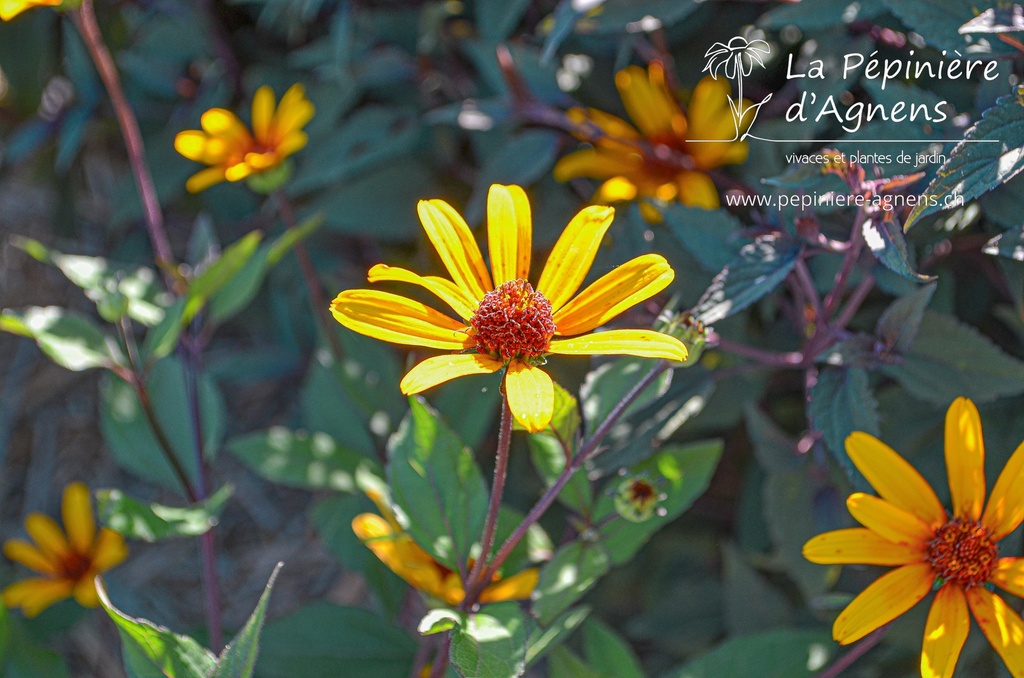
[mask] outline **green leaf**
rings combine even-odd
[[[877,403],[869,384],[868,373],[860,368],[838,368],[824,367],[819,371],[816,383],[809,390],[808,417],[811,425],[822,433],[826,444],[836,460],[855,484],[863,483],[862,477],[845,452],[845,440],[853,431],[862,431],[876,436],[880,434]]]
[[[485,215],[486,200],[490,186],[495,183],[528,186],[547,174],[557,158],[559,146],[559,135],[553,131],[529,129],[512,136],[499,150],[491,155],[480,169],[473,193],[466,204],[464,215],[467,221],[471,224],[480,223]]]
[[[594,617],[590,617],[583,623],[584,650],[587,661],[592,666],[600,667],[602,674],[616,678],[644,678],[645,675],[635,654],[627,642],[612,629]]]
[[[793,610],[785,595],[773,586],[746,561],[742,553],[730,541],[722,544],[724,613],[726,626],[732,637],[788,625],[793,615]]]
[[[576,449],[580,419],[578,405],[576,399],[555,382],[555,400],[554,411],[550,427],[543,432],[529,435],[527,440],[533,465],[547,486],[551,486],[565,467],[567,455],[573,454]],[[593,500],[591,484],[584,473],[576,473],[559,495],[559,502],[578,512],[587,513]],[[516,429],[520,428],[516,421]]]
[[[119,346],[87,317],[56,306],[43,307],[29,307],[20,312],[5,308],[0,315],[0,330],[33,339],[44,353],[57,364],[72,371],[79,371],[95,368],[112,368],[125,362]]]
[[[516,602],[505,602],[484,607],[479,613],[465,615],[464,620],[453,629],[450,656],[452,663],[462,678],[516,678],[525,672],[526,643],[528,635],[526,617]]]
[[[979,40],[978,36],[960,32],[961,26],[974,18],[978,12],[970,3],[965,3],[958,0],[930,0],[926,4],[913,0],[883,0],[891,12],[910,28],[915,30],[932,46],[938,50],[949,50],[949,58],[956,56],[954,49],[965,55],[964,60],[988,57],[990,60],[994,54],[1007,54],[1015,51],[1011,46],[985,35],[983,40]]]
[[[475,6],[477,15],[476,24],[486,40],[497,43],[506,39],[519,23],[530,4],[530,0],[478,0]]]
[[[731,262],[716,276],[693,310],[696,319],[706,324],[712,324],[742,310],[770,292],[782,282],[795,265],[802,250],[801,244],[783,235],[770,234],[758,237],[755,241],[741,248],[739,256]]]
[[[188,507],[172,507],[154,503],[146,504],[136,501],[117,489],[102,489],[95,492],[97,500],[97,512],[102,523],[127,537],[152,543],[166,539],[202,535],[214,527],[233,491],[231,485],[225,485],[205,500]]]
[[[407,678],[417,645],[406,633],[375,614],[363,609],[344,607],[324,602],[318,602],[269,623],[264,630],[259,662],[259,675],[263,678],[358,678]]]
[[[215,668],[208,678],[249,678],[254,674],[259,647],[260,634],[262,630],[271,593],[274,583],[283,563],[279,562],[275,567],[259,600],[256,607],[244,626],[223,650]]]
[[[915,282],[922,282],[934,279],[934,277],[920,274],[915,271],[911,261],[911,255],[908,249],[905,237],[895,222],[890,223],[882,219],[871,218],[864,221],[862,225],[862,231],[865,242],[872,253],[884,267],[902,277]]]
[[[549,675],[556,676],[560,678],[606,678],[614,674],[600,672],[582,660],[564,646],[560,646],[552,651],[548,661]]]
[[[896,380],[915,397],[945,407],[957,397],[964,396],[979,404],[993,401],[1001,397],[1024,393],[1024,363],[1006,354],[975,329],[959,322],[955,318],[926,310],[917,337],[902,362],[883,366],[883,371]]]
[[[922,199],[909,215],[904,225],[904,230],[908,229],[921,217],[948,207],[960,205],[1008,181],[1024,168],[1024,86],[1018,86],[1014,93],[999,98],[994,106],[983,113],[983,117],[966,132],[964,140],[957,144],[922,195]]]
[[[465,614],[446,608],[438,608],[431,610],[422,618],[417,627],[417,631],[422,635],[431,635],[453,629],[458,625],[465,623]]]
[[[488,503],[488,494],[482,474],[471,453],[458,438],[420,398],[409,398],[410,412],[389,443],[388,478],[395,502],[411,518],[409,532],[418,543],[442,563],[455,571],[469,558],[471,547],[481,532]]]
[[[9,617],[6,611],[0,613],[6,617],[8,628],[7,650],[4,656],[0,656],[0,667],[3,671],[4,678],[68,678],[69,674],[67,666],[61,656],[43,646],[23,624]]]
[[[354,475],[359,465],[375,463],[364,455],[340,446],[328,434],[318,433],[293,432],[279,425],[264,431],[253,433],[231,439],[226,444],[227,449],[258,475],[270,481],[296,487],[315,489],[329,489],[345,492],[356,492]]]
[[[880,317],[876,326],[876,333],[887,349],[904,352],[910,348],[917,334],[926,309],[936,289],[935,283],[921,288],[894,301]]]
[[[864,2],[851,4],[848,0],[821,0],[811,5],[784,5],[775,7],[761,16],[757,23],[759,27],[769,30],[779,30],[792,24],[804,31],[825,29],[846,24],[856,20],[869,20],[886,10],[883,0],[865,0]]]
[[[184,325],[182,320],[187,300],[183,297],[178,299],[166,309],[164,316],[161,321],[147,332],[142,347],[142,355],[147,362],[161,359],[169,355],[176,345]]]
[[[689,662],[682,667],[664,674],[662,678],[723,678],[808,678],[822,669],[833,655],[835,646],[828,634],[818,631],[803,631],[786,629],[729,640],[703,656]]]
[[[541,568],[539,580],[533,594],[533,612],[539,623],[543,626],[550,624],[565,610],[576,601],[598,581],[610,569],[610,559],[605,547],[599,542],[576,540],[560,548],[549,562]]]
[[[682,514],[707,488],[718,464],[723,448],[721,441],[707,441],[691,444],[666,446],[660,453],[630,469],[629,475],[645,474],[656,482],[666,497],[659,505],[660,511],[644,522],[636,523],[612,516],[617,514],[611,493],[603,493],[595,510],[594,522],[598,524],[605,520],[610,520],[600,528],[602,542],[607,549],[613,564],[617,565],[629,561],[640,548],[656,531]],[[619,478],[613,478],[611,482],[617,484]]]
[[[549,652],[567,639],[585,620],[588,616],[591,608],[587,606],[580,606],[566,611],[553,622],[545,627],[534,627],[530,634],[527,644],[526,662],[528,667],[542,658]]]
[[[129,678],[205,678],[216,667],[216,657],[192,638],[172,632],[147,620],[130,617],[113,606],[101,581],[97,578],[97,588],[101,604],[115,625],[121,638],[124,668]]]
[[[993,238],[986,243],[983,248],[983,252],[990,255],[1003,257],[1020,262],[1024,262],[1024,224],[1013,228]]]
[[[234,278],[255,253],[263,234],[258,231],[253,231],[225,249],[219,258],[191,281],[185,296],[185,304],[181,321],[183,325],[189,323],[206,304],[212,296]]]
[[[709,210],[681,205],[672,205],[662,210],[665,220],[665,224],[674,237],[696,260],[707,273],[716,274],[738,257],[743,243],[739,236],[743,224],[725,209]]]
[[[601,365],[589,373],[580,390],[583,415],[588,435],[592,435],[623,398],[653,369],[659,364],[659,360],[646,358],[624,357]],[[637,412],[664,395],[670,385],[672,377],[671,371],[665,370],[643,392],[639,394],[621,416],[620,421]]]

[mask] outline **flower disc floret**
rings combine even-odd
[[[496,289],[486,293],[477,310],[470,321],[476,338],[478,351],[506,361],[516,358],[533,358],[546,354],[556,330],[550,301],[525,280],[517,279],[500,284]]]
[[[935,536],[928,544],[928,559],[938,575],[945,581],[959,584],[967,588],[984,584],[988,581],[996,564],[999,552],[997,544],[991,539],[988,529],[979,521],[956,518],[936,529]]]

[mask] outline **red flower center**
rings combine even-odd
[[[961,518],[954,519],[935,530],[935,536],[928,544],[928,560],[938,575],[945,580],[959,584],[967,588],[983,584],[988,581],[998,557],[998,545],[992,541],[987,528],[978,521]]]
[[[72,581],[78,581],[84,577],[90,570],[92,566],[92,561],[88,556],[73,550],[61,558],[61,578]]]
[[[516,279],[502,284],[492,291],[487,293],[470,321],[474,331],[478,351],[506,361],[515,358],[529,358],[545,354],[556,329],[552,316],[551,302],[524,279]]]

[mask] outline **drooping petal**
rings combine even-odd
[[[942,587],[936,594],[929,612],[925,628],[921,659],[921,670],[922,678],[952,678],[960,654],[970,629],[970,618],[963,590],[960,586],[950,584]]]
[[[502,362],[478,353],[456,354],[432,357],[421,362],[412,368],[401,381],[400,388],[403,394],[410,395],[418,393],[455,378],[476,374],[488,374],[496,372],[504,366]]]
[[[70,596],[73,588],[74,582],[64,579],[29,578],[15,583],[5,588],[2,593],[2,597],[5,607],[21,607],[25,616],[30,618],[34,617],[53,604]]]
[[[249,154],[246,161],[235,164],[225,168],[224,173],[225,179],[230,182],[237,182],[242,180],[253,174],[258,169],[248,159],[255,154]]]
[[[573,122],[578,124],[587,123],[595,125],[610,139],[631,141],[641,139],[641,134],[631,124],[619,117],[597,109],[575,107],[566,111],[566,116]],[[596,143],[603,144],[608,138],[599,138]]]
[[[846,438],[846,451],[851,460],[880,495],[894,505],[912,513],[934,528],[946,522],[946,513],[933,490],[919,473],[910,464],[891,448],[873,436],[863,432],[856,431]]]
[[[359,333],[394,343],[456,351],[473,346],[473,341],[466,333],[466,326],[423,304],[401,296],[374,290],[345,290],[331,302],[331,313],[340,324]]]
[[[590,331],[604,324],[633,306],[655,295],[669,285],[674,278],[674,271],[664,258],[657,254],[644,254],[619,266],[592,283],[578,295],[559,309],[553,316],[557,335],[570,336]]]
[[[200,120],[202,129],[209,135],[222,138],[229,144],[247,145],[252,141],[248,130],[238,117],[232,111],[221,108],[212,108],[203,113]]]
[[[275,114],[272,125],[275,138],[279,140],[291,133],[304,127],[315,114],[315,106],[305,97],[305,90],[302,84],[296,83],[289,88],[282,97]]]
[[[276,152],[278,157],[283,159],[295,153],[305,147],[308,142],[308,136],[305,132],[299,131],[291,131],[281,139],[276,148]]]
[[[521,187],[513,185],[507,186],[495,184],[489,188],[487,203],[488,244],[494,285],[498,286],[507,281],[517,279],[528,279],[532,244],[532,220],[530,207],[527,196]]]
[[[98,572],[104,572],[118,565],[127,558],[128,550],[124,537],[119,533],[107,527],[101,527],[91,553],[93,568]]]
[[[508,600],[524,600],[529,599],[539,580],[539,570],[535,568],[528,568],[512,576],[491,584],[484,589],[480,597],[480,603],[500,602]]]
[[[76,482],[68,485],[64,491],[62,501],[62,517],[69,544],[80,554],[86,554],[91,551],[96,533],[96,524],[88,488],[82,483]]]
[[[859,564],[889,566],[909,564],[922,561],[927,557],[922,548],[893,542],[886,539],[867,528],[849,528],[824,533],[816,536],[805,543],[802,553],[805,558],[812,562],[825,565],[838,564]]]
[[[630,201],[635,199],[638,194],[638,188],[636,184],[628,178],[624,176],[614,176],[603,183],[595,192],[592,201],[598,204],[609,204],[622,201]]]
[[[421,276],[405,269],[389,266],[385,264],[376,264],[369,271],[367,276],[368,282],[392,281],[405,282],[421,286],[429,291],[446,303],[460,316],[467,321],[471,319],[477,308],[477,303],[460,287],[448,280],[434,276]]]
[[[466,222],[452,207],[442,200],[419,201],[417,208],[420,220],[427,234],[455,283],[464,289],[477,301],[482,300],[485,293],[492,289],[491,281],[478,246]]]
[[[54,520],[44,514],[32,513],[26,518],[25,527],[29,535],[36,543],[42,552],[48,559],[57,561],[70,555],[71,549],[64,534]]]
[[[847,499],[847,507],[853,517],[863,525],[892,542],[923,547],[935,534],[934,529],[915,515],[877,497],[863,493],[855,493]]]
[[[611,330],[565,339],[555,339],[550,342],[549,352],[553,354],[576,355],[628,355],[640,357],[659,358],[676,361],[684,361],[689,353],[683,343],[674,337],[652,330],[626,329],[624,330]]]
[[[601,148],[588,148],[571,153],[560,159],[556,164],[553,170],[553,177],[562,183],[578,177],[587,177],[597,179],[607,179],[627,175],[639,170],[643,164],[642,157],[634,151],[624,151]]]
[[[686,131],[686,120],[677,102],[665,84],[663,66],[657,62],[652,62],[647,70],[637,66],[631,66],[618,72],[615,78],[615,83],[624,106],[631,119],[647,137],[656,137],[675,136],[684,139]]]
[[[693,170],[684,170],[677,175],[678,195],[678,202],[691,207],[698,207],[704,209],[717,209],[720,205],[718,191],[710,177],[705,173]]]
[[[1024,558],[1006,557],[998,560],[994,569],[988,578],[990,582],[1016,596],[1024,598]]]
[[[573,218],[560,236],[547,260],[536,288],[551,302],[552,312],[556,312],[574,295],[588,274],[602,240],[614,217],[614,208],[603,206],[588,206],[582,210]]]
[[[257,89],[252,102],[252,127],[255,138],[265,145],[269,142],[271,126],[275,110],[275,97],[271,87],[264,85]]]
[[[554,403],[554,392],[552,379],[541,369],[514,359],[510,364],[505,379],[505,386],[509,407],[516,420],[532,433],[542,431],[548,426],[553,415]]]
[[[935,578],[935,574],[929,562],[902,566],[883,575],[864,590],[840,613],[833,626],[833,636],[836,641],[844,645],[854,642],[906,612],[929,593]]]
[[[57,564],[48,558],[37,548],[24,540],[12,539],[5,542],[3,546],[3,553],[9,559],[42,574],[53,575],[58,574],[60,570]]]
[[[390,569],[413,587],[439,598],[443,596],[442,571],[428,554],[405,533],[395,532],[387,521],[376,515],[368,513],[357,515],[352,522],[352,528],[357,537]]]
[[[188,159],[210,165],[219,164],[225,161],[232,148],[223,138],[211,136],[201,130],[186,130],[175,135],[174,146],[177,152]]]
[[[973,587],[966,591],[967,602],[976,621],[993,647],[1003,660],[1012,675],[1016,678],[1024,678],[1024,623],[1018,613],[1011,609],[1003,599],[982,587]]]
[[[218,166],[205,169],[197,173],[188,179],[186,183],[186,190],[191,193],[197,193],[226,180],[225,171],[223,167]]]
[[[72,595],[79,604],[87,608],[93,608],[99,606],[99,597],[95,583],[95,573],[90,571],[75,583],[72,591]]]
[[[986,487],[984,472],[984,445],[980,416],[974,403],[965,398],[961,397],[955,400],[948,409],[945,421],[945,458],[951,494],[954,516],[975,520],[980,518],[985,497]]]
[[[1024,441],[1016,449],[1007,462],[994,485],[981,521],[989,529],[992,540],[999,541],[1018,527],[1024,519]]]

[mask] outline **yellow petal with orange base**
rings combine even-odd
[[[509,407],[515,419],[531,433],[536,433],[547,428],[553,415],[554,401],[554,391],[552,379],[542,369],[514,359],[509,365],[505,378],[505,388]]]
[[[986,490],[984,471],[984,444],[980,416],[974,403],[960,396],[948,408],[945,420],[945,459],[951,495],[954,516],[978,521],[982,513]]]
[[[493,285],[498,286],[505,282],[516,279],[528,279],[532,244],[532,220],[530,206],[526,195],[521,187],[495,184],[489,188],[487,203],[487,219],[488,245],[493,277]]]
[[[211,167],[200,171],[188,179],[186,183],[186,190],[191,193],[198,193],[226,180],[224,167],[217,167]]]
[[[356,332],[394,343],[457,351],[472,346],[473,342],[466,333],[466,326],[423,304],[401,296],[374,290],[348,290],[339,294],[331,303],[331,312],[339,323]]]
[[[913,514],[897,507],[883,499],[863,493],[855,493],[847,499],[847,507],[853,517],[863,525],[892,542],[922,547],[935,536],[935,532],[930,526]]]
[[[553,175],[556,180],[563,182],[579,177],[587,177],[597,179],[607,179],[626,175],[641,170],[643,163],[641,156],[635,152],[626,152],[601,148],[591,148],[580,150],[566,155],[557,162],[553,170]]]
[[[275,111],[275,96],[271,87],[264,85],[257,90],[253,98],[251,112],[253,136],[261,142],[269,141],[271,128]]]
[[[606,206],[588,206],[579,212],[570,222],[559,237],[545,265],[536,288],[540,292],[551,302],[552,312],[556,312],[571,299],[588,274],[602,240],[614,217],[614,209]]]
[[[389,266],[385,264],[376,264],[369,271],[367,277],[369,282],[393,281],[411,283],[425,288],[446,303],[459,315],[466,321],[470,320],[476,311],[478,304],[460,287],[448,280],[434,276],[421,276],[405,269]]]
[[[921,678],[952,678],[960,654],[970,629],[970,618],[963,590],[960,586],[947,584],[937,592],[930,609],[925,628],[921,657]]]
[[[73,587],[72,594],[78,604],[87,608],[93,608],[99,606],[99,597],[95,583],[96,572],[90,570],[78,580]]]
[[[875,490],[885,499],[896,506],[912,513],[934,529],[946,522],[948,516],[928,482],[901,456],[880,440],[864,432],[855,432],[846,438],[846,451],[851,460]]]
[[[8,21],[14,18],[23,12],[36,7],[51,6],[56,6],[61,4],[62,0],[0,0],[0,20]]]
[[[904,565],[923,561],[927,557],[923,547],[895,543],[866,528],[850,528],[822,533],[805,542],[802,553],[805,558],[812,562],[825,565],[842,564],[863,564],[887,566]]]
[[[588,332],[606,323],[628,309],[653,296],[667,287],[674,278],[674,271],[663,256],[656,254],[644,254],[619,266],[592,283],[553,315],[557,335],[569,336]]]
[[[420,220],[425,231],[455,283],[464,289],[474,299],[478,302],[483,299],[484,294],[492,289],[491,281],[478,246],[466,222],[452,207],[442,200],[419,201],[417,208]]]
[[[991,538],[995,541],[1000,540],[1018,527],[1024,519],[1024,442],[1022,442],[1010,457],[999,476],[993,488],[981,521],[989,529]]]
[[[665,83],[664,70],[662,65],[653,61],[647,69],[637,66],[631,66],[618,72],[615,78],[615,83],[624,106],[630,118],[646,137],[658,137],[673,136],[684,139],[687,130],[686,119],[683,115],[678,103]]]
[[[17,539],[12,539],[5,542],[3,546],[3,553],[10,560],[21,564],[41,574],[54,575],[59,572],[59,562],[46,557],[37,547],[23,540]]]
[[[10,585],[3,590],[2,595],[4,606],[9,608],[20,607],[26,617],[33,618],[53,604],[71,596],[74,583],[68,580],[56,579],[30,578]]]
[[[296,83],[289,88],[282,97],[276,111],[272,125],[273,138],[278,141],[289,134],[303,127],[315,115],[315,106],[305,97],[305,89],[302,84]]]
[[[88,488],[79,481],[66,486],[63,493],[62,502],[62,517],[67,538],[73,549],[81,554],[88,554],[91,550],[96,534],[96,524]]]
[[[1024,678],[1024,623],[1019,614],[1009,607],[1002,598],[981,587],[974,587],[966,591],[966,597],[971,612],[990,643],[1003,660],[1012,675],[1016,678]]]
[[[685,345],[675,337],[651,330],[610,330],[567,339],[555,339],[550,342],[549,352],[553,354],[574,355],[627,355],[651,358],[660,358],[676,361],[684,361],[688,354]]]
[[[119,533],[107,527],[101,527],[90,554],[94,569],[99,572],[104,572],[118,565],[127,558],[128,550],[124,537]]]
[[[698,207],[704,209],[718,209],[720,203],[717,189],[708,175],[698,171],[684,170],[677,175],[678,195],[678,202],[691,207]]]
[[[443,597],[442,570],[436,566],[435,561],[405,533],[396,532],[386,520],[374,514],[367,513],[358,515],[352,520],[352,528],[357,537],[392,571],[415,588],[436,597]]]
[[[458,354],[432,357],[420,362],[407,373],[400,383],[401,392],[406,395],[412,395],[459,377],[480,374],[489,374],[499,371],[503,366],[502,362],[478,353]]]
[[[212,108],[203,113],[200,120],[201,127],[208,134],[214,137],[220,137],[230,144],[248,145],[251,141],[251,136],[248,130],[235,113],[226,109],[220,108]]]
[[[833,626],[833,636],[836,641],[844,645],[854,642],[906,612],[929,593],[936,576],[929,562],[902,566],[883,575],[864,590],[840,613]]]
[[[1018,597],[1024,597],[1024,558],[1006,557],[998,560],[996,566],[989,577],[989,581],[999,587]]]
[[[43,514],[33,513],[26,518],[25,527],[29,535],[33,539],[47,559],[58,561],[72,554],[71,549],[63,532],[54,520]]]
[[[529,599],[539,580],[539,570],[535,568],[529,568],[514,575],[491,584],[482,591],[480,598],[480,603],[492,603],[510,600],[524,600]]]
[[[188,159],[210,165],[219,164],[225,161],[233,151],[239,151],[233,145],[228,143],[224,138],[211,136],[201,130],[186,130],[175,135],[174,146],[177,152]]]

